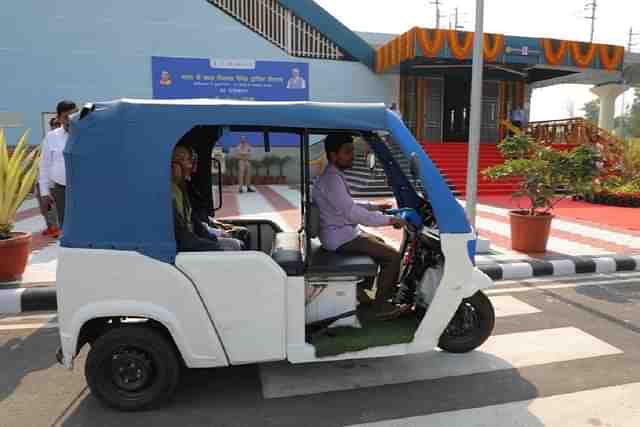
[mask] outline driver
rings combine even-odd
[[[373,306],[382,316],[387,316],[396,309],[387,302],[395,294],[400,265],[400,255],[398,251],[385,243],[382,238],[363,232],[359,225],[374,227],[393,226],[399,229],[407,224],[403,219],[387,215],[381,212],[392,207],[391,204],[358,203],[353,200],[343,172],[352,167],[354,156],[353,138],[347,134],[332,134],[325,139],[325,148],[328,164],[323,173],[317,180],[313,189],[313,199],[320,213],[320,224],[319,237],[323,247],[330,251],[368,255],[381,267],[377,279],[377,290]],[[358,299],[361,304],[371,303],[363,287],[359,284]]]

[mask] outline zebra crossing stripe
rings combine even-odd
[[[393,384],[397,384],[490,372],[611,355],[620,354],[621,350],[602,341],[575,327],[564,327],[492,336],[485,344],[475,351],[465,354],[451,354],[440,351],[380,359],[364,359],[355,364],[351,361],[332,362],[296,365],[281,362],[261,365],[260,370],[264,398],[274,398],[303,395]]]
[[[510,427],[514,426],[539,427],[592,427],[596,426],[637,427],[640,423],[640,382],[602,388],[508,403],[399,419],[394,419],[371,423],[352,425],[347,427],[451,427],[455,426],[476,427]]]
[[[491,301],[495,311],[495,315],[497,318],[504,317],[538,313],[542,311],[511,296],[494,296],[489,298]]]

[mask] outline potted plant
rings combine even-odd
[[[37,177],[40,157],[40,149],[35,149],[28,152],[27,142],[28,130],[23,134],[11,155],[9,154],[4,135],[4,131],[0,128],[0,261],[0,282],[19,280],[25,271],[28,259],[31,237],[30,233],[12,231],[16,220],[17,211],[33,187]]]
[[[483,175],[491,180],[518,179],[518,187],[513,197],[527,197],[530,206],[526,209],[513,210],[509,212],[512,248],[519,251],[531,253],[541,253],[546,251],[552,218],[552,209],[562,198],[580,194],[588,194],[591,190],[593,181],[599,173],[597,165],[599,158],[594,149],[586,145],[581,145],[570,151],[560,151],[536,142],[524,135],[510,136],[502,141],[498,147],[506,160],[503,164],[495,166],[483,171]]]

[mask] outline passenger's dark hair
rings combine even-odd
[[[61,101],[57,104],[57,106],[56,111],[58,115],[76,109],[77,107],[75,103],[71,101],[65,100]]]
[[[330,153],[337,153],[344,144],[353,143],[353,137],[348,134],[331,134],[326,137],[324,142],[325,148],[325,152],[328,159]]]

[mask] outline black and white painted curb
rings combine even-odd
[[[44,287],[18,288],[0,290],[0,314],[18,314],[26,312],[41,311],[53,311],[57,310],[56,290],[55,286],[46,286]]]
[[[551,260],[537,260],[529,259],[518,262],[481,264],[477,267],[495,281],[523,279],[545,276],[569,276],[579,274],[602,273],[610,273],[630,271],[640,271],[640,255],[635,256],[585,257],[575,257],[567,259]],[[56,291],[55,286],[46,286],[44,287],[18,288],[0,290],[0,314],[16,314],[35,311],[57,311]]]
[[[606,257],[574,257],[566,259],[550,260],[541,260],[529,259],[517,262],[486,264],[481,264],[477,267],[495,281],[506,280],[524,279],[543,276],[569,276],[577,274],[604,273],[610,273],[630,271],[640,271],[640,256],[630,256],[617,255]]]

